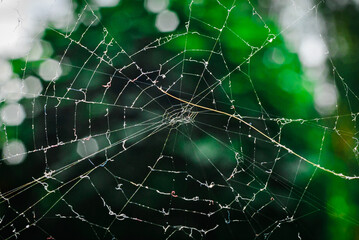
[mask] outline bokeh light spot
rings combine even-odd
[[[25,111],[22,105],[18,103],[11,103],[2,108],[0,112],[0,115],[2,122],[9,126],[17,126],[21,124],[24,120],[26,116]]]
[[[165,10],[163,11],[157,15],[155,24],[157,28],[160,32],[169,32],[173,31],[177,28],[179,24],[179,20],[177,14],[173,12],[168,10]]]
[[[13,140],[9,142],[4,144],[3,149],[3,154],[4,162],[9,165],[16,165],[22,163],[26,157],[27,153],[26,149],[22,141],[18,140]]]
[[[43,80],[48,81],[56,80],[61,76],[62,72],[61,66],[60,65],[58,61],[51,59],[47,59],[49,60],[46,60],[42,63],[41,64],[39,70],[39,74]]]
[[[77,149],[77,153],[83,158],[95,153],[99,150],[99,148],[98,144],[96,140],[92,138],[91,138],[87,140],[82,140],[78,142]]]
[[[164,10],[168,7],[168,0],[146,0],[145,3],[145,7],[147,11],[155,13],[158,13]]]

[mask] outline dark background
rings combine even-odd
[[[316,168],[273,144],[257,132],[234,118],[187,105],[162,93],[157,87],[170,88],[169,93],[187,101],[191,99],[199,105],[242,116],[244,120],[305,158],[326,168],[350,176],[358,174],[358,161],[355,152],[357,138],[358,86],[357,82],[358,12],[354,4],[320,3],[313,11],[319,12],[327,30],[322,36],[329,50],[327,65],[338,91],[338,108],[332,113],[324,115],[316,111],[313,93],[315,78],[309,88],[305,68],[283,35],[277,19],[279,12],[271,3],[261,4],[256,1],[238,1],[226,22],[227,11],[215,1],[205,1],[201,4],[193,4],[188,34],[184,34],[189,16],[189,1],[170,1],[168,8],[176,13],[181,23],[174,33],[160,33],[154,25],[156,14],[147,12],[142,1],[124,1],[114,8],[89,7],[84,1],[74,1],[78,21],[73,32],[66,37],[66,30],[56,30],[50,25],[43,35],[42,40],[50,43],[54,51],[51,58],[61,61],[61,68],[67,72],[54,83],[42,82],[45,89],[38,98],[20,101],[27,108],[28,118],[18,127],[2,127],[1,140],[20,138],[29,152],[25,161],[15,166],[0,164],[0,188],[4,197],[0,205],[0,216],[4,216],[0,226],[0,238],[6,239],[21,231],[19,239],[167,239],[358,239],[358,180],[345,180]],[[11,61],[15,73],[23,77],[33,75],[38,76],[38,69],[43,60],[26,62],[23,58]],[[82,159],[77,152],[78,144],[90,135],[100,145],[98,153]],[[280,49],[285,60],[279,65],[269,57],[273,49]],[[52,171],[54,178],[44,177],[35,184],[26,184]],[[213,27],[220,28],[226,20],[219,41],[215,41],[220,32]],[[284,90],[282,78],[289,82],[290,91]],[[331,52],[332,42],[338,42],[336,53]],[[199,78],[209,57],[210,59],[198,86]],[[233,1],[221,1],[229,9]],[[187,53],[181,53],[187,40]],[[252,12],[254,6],[262,19]],[[106,90],[105,86],[110,80],[112,85]],[[93,21],[90,27],[82,23]],[[38,108],[37,115],[30,106]],[[235,168],[238,172],[229,179]],[[173,38],[166,44],[166,36]],[[182,58],[186,59],[182,71]],[[215,187],[207,187],[213,182]]]

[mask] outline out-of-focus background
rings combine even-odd
[[[357,81],[359,5],[358,0],[302,1],[162,0],[2,0],[0,4],[0,164],[0,238],[73,239],[122,239],[162,238],[182,239],[354,239],[359,238],[358,219],[358,145],[357,118],[359,111],[359,90]],[[160,88],[183,100],[238,116],[249,125],[228,116],[179,101],[161,92]]]

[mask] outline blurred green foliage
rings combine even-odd
[[[184,73],[201,74],[203,67],[200,63],[209,59],[208,70],[214,75],[204,74],[207,83],[196,88],[198,78],[187,74],[182,79],[182,85],[174,84],[171,88],[172,93],[188,101],[193,93],[201,105],[248,117],[252,124],[277,140],[281,132],[281,143],[311,160],[328,168],[353,175],[357,162],[353,159],[351,151],[356,123],[345,117],[339,119],[338,128],[346,131],[346,136],[338,136],[334,127],[335,118],[324,118],[315,111],[313,95],[314,83],[305,75],[297,54],[290,50],[281,34],[276,36],[280,29],[270,11],[255,1],[250,1],[263,19],[253,12],[252,6],[246,1],[238,1],[227,19],[228,12],[214,0],[192,5],[190,22],[188,22],[190,1],[170,1],[169,9],[178,15],[180,23],[175,33],[159,33],[155,26],[156,15],[145,10],[142,0],[122,0],[118,6],[111,8],[93,8],[94,14],[100,18],[98,23],[84,1],[77,1],[75,13],[83,15],[70,36],[66,38],[50,28],[46,30],[42,40],[50,43],[54,51],[51,57],[59,60],[65,55],[64,66],[69,72],[56,81],[56,91],[50,82],[45,96],[35,100],[39,109],[46,107],[48,132],[44,132],[45,127],[44,112],[30,118],[21,127],[6,127],[7,138],[21,138],[30,150],[58,144],[57,137],[64,142],[74,140],[73,128],[75,123],[79,138],[122,129],[125,117],[129,130],[113,132],[110,137],[113,144],[126,137],[143,131],[147,125],[135,125],[147,120],[155,128],[161,121],[150,120],[159,114],[161,119],[167,110],[179,108],[179,103],[164,96],[154,87],[146,89],[153,84],[141,75],[138,80],[138,86],[130,85],[121,97],[117,98],[127,82],[139,76],[139,71],[122,51],[132,55],[160,37],[159,45],[130,57],[145,73],[163,68],[162,74],[168,72],[165,79],[160,78],[160,73],[148,74],[152,80],[158,79],[158,86],[170,87],[182,73],[183,53],[174,57],[186,47],[185,59],[195,60],[184,63]],[[123,178],[140,184],[149,171],[148,166],[176,171],[186,171],[202,182],[225,184],[218,172],[228,177],[236,166],[235,151],[244,153],[240,165],[246,172],[238,174],[233,184],[240,194],[249,198],[268,181],[268,190],[259,193],[257,199],[250,204],[248,218],[239,212],[231,211],[233,218],[243,219],[238,223],[222,224],[230,217],[225,208],[210,218],[185,216],[185,212],[175,211],[165,217],[137,205],[157,209],[168,208],[169,204],[177,208],[192,211],[214,210],[212,206],[184,202],[140,189],[123,212],[156,224],[185,225],[206,229],[220,224],[217,230],[208,234],[208,239],[255,239],[252,229],[261,234],[278,219],[283,219],[283,205],[289,213],[298,207],[293,223],[285,223],[273,232],[272,239],[350,239],[355,239],[358,233],[357,183],[343,180],[317,170],[289,154],[280,151],[277,165],[272,165],[279,149],[261,140],[259,134],[236,121],[213,114],[199,114],[195,119],[197,127],[187,124],[179,124],[170,131],[170,126],[156,134],[147,132],[126,141],[127,147],[138,141],[144,141],[120,155],[103,167],[91,172],[91,182],[82,181],[72,189],[69,183],[35,207],[41,213],[49,213],[37,224],[56,238],[67,236],[58,226],[71,231],[71,238],[91,239],[96,235],[103,236],[106,232],[100,228],[93,231],[79,220],[53,218],[54,213],[71,214],[64,203],[58,200],[61,196],[89,221],[108,227],[113,218],[100,200],[99,195],[118,213],[128,200],[113,188],[120,183],[128,198],[137,190]],[[75,144],[51,148],[46,152],[48,166],[44,166],[44,154],[39,151],[29,155],[22,167],[1,165],[1,188],[8,190],[42,175],[46,168],[57,169],[79,159]],[[357,93],[356,43],[358,32],[354,23],[358,15],[351,7],[332,12],[323,3],[318,10],[337,24],[338,35],[349,44],[347,54],[333,56],[334,64],[343,76],[350,89]],[[145,182],[147,186],[165,192],[173,191],[180,196],[208,198],[227,205],[234,198],[230,189],[210,190],[200,186],[194,181],[169,174],[151,174]],[[164,230],[149,224],[127,221],[116,221],[111,229],[118,239],[152,238],[148,234],[161,238]],[[52,189],[89,171],[106,159],[103,152],[89,161],[81,162],[60,175],[61,183],[51,179],[47,182]],[[356,95],[346,95],[342,84],[336,76],[340,96],[338,116],[358,112]],[[26,202],[35,202],[47,194],[40,185],[29,192],[24,192],[14,205],[23,211]],[[25,75],[37,75],[40,62],[27,62],[23,59],[12,60],[13,71],[20,74],[27,65]],[[83,103],[84,93],[69,91],[67,95],[72,101],[64,99],[59,106],[57,99],[50,96],[63,96],[70,87],[74,89],[86,89],[86,100],[93,104]],[[130,108],[137,96],[141,96],[134,106],[140,107],[155,99],[160,102],[147,105],[142,111]],[[204,97],[203,91],[216,84],[220,78],[223,84],[213,89],[214,103],[211,93]],[[269,204],[260,214],[252,217],[272,196],[276,204]],[[122,152],[123,148],[121,144],[108,150],[109,156]],[[96,138],[101,149],[108,145],[105,136]],[[106,96],[104,86],[113,76],[114,81]],[[313,121],[285,123],[289,119],[318,119]],[[172,156],[164,161],[155,161],[161,154]],[[129,107],[126,111],[110,104],[117,100],[116,104]],[[255,175],[253,189],[245,186],[251,179]],[[35,122],[35,145],[31,128],[31,121]],[[232,1],[221,1],[226,7],[231,8]],[[112,37],[114,41],[109,45],[98,45],[102,41],[109,42]],[[270,179],[266,173],[269,168],[274,172]],[[40,232],[30,232],[23,234],[30,237]],[[187,24],[191,33],[183,35]],[[117,70],[124,66],[129,66],[119,74]],[[188,238],[185,234],[179,235],[175,239]],[[102,63],[99,56],[113,64]],[[343,138],[348,142],[349,148],[343,145]],[[261,168],[251,162],[263,163]],[[171,40],[166,44],[166,36],[171,36]],[[354,103],[349,110],[347,101]],[[197,231],[193,237],[201,239]],[[174,56],[173,61],[163,64]],[[223,142],[233,148],[227,149]],[[6,141],[2,133],[1,142]],[[91,56],[93,49],[97,56]],[[325,132],[325,142],[321,141]],[[5,176],[13,176],[10,181]],[[148,95],[142,93],[145,88]],[[268,119],[277,118],[277,122]],[[89,128],[89,117],[92,122]]]

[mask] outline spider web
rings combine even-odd
[[[30,117],[23,122],[24,132],[3,123],[3,138],[7,144],[15,133],[19,139],[28,137],[26,165],[19,165],[20,174],[8,176],[1,182],[0,235],[2,239],[37,237],[51,239],[63,238],[110,239],[142,239],[151,236],[166,239],[207,239],[230,238],[253,239],[300,238],[311,235],[305,219],[315,219],[324,223],[323,217],[317,217],[318,212],[336,212],[331,206],[325,204],[320,192],[309,191],[314,184],[317,190],[332,178],[346,183],[355,182],[357,169],[356,108],[358,98],[345,82],[330,59],[333,80],[346,101],[329,116],[322,116],[315,112],[302,116],[300,111],[283,116],[286,105],[278,106],[280,100],[299,106],[303,103],[291,101],[289,95],[284,99],[265,90],[276,83],[268,82],[262,61],[263,54],[274,45],[284,43],[283,35],[321,6],[322,1],[309,6],[295,20],[279,30],[254,1],[217,1],[210,2],[209,14],[203,14],[203,6],[194,1],[174,4],[174,8],[183,10],[181,22],[177,30],[172,34],[158,33],[157,37],[144,34],[144,27],[130,27],[124,35],[107,26],[109,16],[87,3],[77,5],[77,19],[63,30],[48,26],[44,38],[54,46],[55,58],[59,63],[54,72],[68,72],[52,78],[38,97],[25,101],[30,107]],[[19,73],[23,80],[37,73],[38,63],[26,59]],[[345,165],[331,155],[339,146],[345,151]],[[259,37],[253,41],[243,27],[250,24]],[[120,7],[128,5],[135,11],[138,6],[124,1]],[[357,224],[357,219],[344,215],[345,220]],[[211,18],[211,14],[219,14],[214,22]],[[231,45],[235,44],[240,51],[234,51]],[[254,69],[250,66],[262,66],[264,69]],[[298,6],[292,1],[293,9]]]

